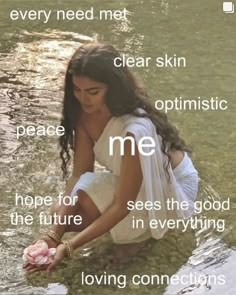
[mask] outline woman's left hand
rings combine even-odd
[[[57,248],[56,247],[56,252],[52,262],[49,265],[46,270],[48,272],[49,272],[54,269],[59,262],[66,256],[66,249],[64,244],[59,244]]]

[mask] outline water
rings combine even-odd
[[[1,1],[0,8],[0,108],[1,198],[0,208],[1,220],[0,232],[1,258],[2,266],[0,272],[1,281],[0,294],[111,294],[154,294],[235,294],[236,286],[232,272],[236,265],[235,207],[236,209],[235,155],[236,71],[236,40],[233,32],[236,24],[235,15],[222,13],[222,1],[182,1],[178,0],[146,1],[95,1],[52,1],[31,2]],[[168,234],[160,241],[151,243],[128,265],[117,269],[109,263],[113,243],[107,235],[87,245],[76,255],[73,261],[66,261],[49,277],[43,273],[27,276],[22,271],[22,251],[37,235],[39,228],[36,222],[31,226],[21,225],[15,226],[10,223],[10,214],[16,211],[20,213],[37,215],[38,211],[24,207],[15,208],[14,197],[16,192],[25,195],[55,195],[64,188],[59,168],[57,137],[26,137],[16,140],[16,125],[59,125],[63,93],[63,82],[67,61],[80,42],[87,42],[91,37],[114,45],[125,53],[131,55],[157,57],[165,54],[185,56],[187,61],[187,68],[156,68],[153,63],[149,68],[133,69],[141,77],[154,101],[158,99],[172,99],[180,96],[193,99],[199,96],[208,98],[217,96],[228,101],[228,111],[170,111],[169,117],[180,129],[181,133],[194,149],[193,159],[201,176],[199,199],[225,200],[229,197],[231,201],[231,211],[219,212],[203,212],[209,217],[225,219],[226,229],[222,234],[214,230],[201,229],[184,233],[173,231]],[[89,9],[93,4],[96,11],[100,9],[120,9],[125,7],[129,10],[128,20],[120,22],[116,21],[67,21],[59,22],[52,18],[46,25],[39,21],[11,21],[8,16],[11,9]],[[200,275],[225,275],[225,285],[215,284],[210,281],[187,285],[159,284],[136,286],[129,281],[134,274],[149,275],[183,275],[191,272]],[[128,277],[126,289],[115,286],[81,286],[81,271],[87,274],[101,275],[105,272]]]

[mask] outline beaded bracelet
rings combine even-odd
[[[71,258],[73,255],[73,248],[71,242],[67,240],[66,240],[62,241],[62,242],[65,246],[67,257]]]
[[[58,234],[55,232],[51,230],[50,230],[46,232],[45,235],[51,238],[56,242],[59,244],[61,243],[61,240]]]

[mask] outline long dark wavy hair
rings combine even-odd
[[[146,117],[150,118],[156,128],[156,132],[162,137],[162,151],[169,159],[166,169],[167,173],[170,161],[170,157],[167,151],[174,150],[180,150],[190,152],[184,141],[180,137],[176,128],[168,122],[166,114],[160,111],[155,109],[154,105],[151,103],[145,90],[130,71],[127,66],[122,64],[118,67],[114,65],[114,59],[121,56],[117,50],[112,46],[98,43],[88,43],[80,46],[76,51],[69,62],[65,78],[65,83],[64,98],[61,125],[65,128],[65,134],[59,138],[61,149],[60,156],[62,160],[63,179],[67,178],[68,172],[67,168],[71,157],[71,151],[74,151],[74,133],[77,125],[81,107],[79,102],[74,95],[73,91],[72,76],[79,75],[87,77],[98,82],[105,83],[108,87],[105,99],[105,102],[112,116],[118,117],[128,113],[138,117]],[[145,110],[145,113],[140,114],[136,108],[141,108]]]

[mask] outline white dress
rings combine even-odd
[[[149,118],[136,117],[130,114],[117,117],[112,117],[105,127],[99,139],[94,146],[95,159],[101,164],[106,167],[107,172],[87,172],[81,176],[75,185],[70,196],[77,195],[77,190],[82,190],[86,192],[101,212],[102,214],[113,201],[115,185],[119,178],[120,173],[121,155],[121,149],[119,141],[114,141],[113,148],[113,155],[110,155],[109,142],[111,137],[120,136],[123,138],[127,136],[127,132],[133,133],[137,144],[142,137],[153,137],[155,144],[155,150],[153,154],[148,156],[143,153],[139,153],[143,177],[143,182],[136,200],[144,202],[148,200],[152,202],[158,201],[161,206],[161,210],[133,210],[120,222],[109,231],[115,243],[128,243],[139,242],[150,237],[157,239],[161,239],[168,229],[167,227],[154,229],[149,228],[149,221],[152,219],[158,219],[163,221],[169,219],[185,219],[191,217],[194,211],[194,202],[197,196],[198,184],[198,174],[186,152],[183,159],[175,169],[168,168],[170,180],[164,168],[168,160],[161,150],[161,137],[157,135],[155,127]],[[169,211],[166,207],[166,200],[171,198],[180,202],[187,201],[189,205],[187,210]],[[142,219],[144,225],[134,229],[133,219]],[[151,147],[147,147],[142,150],[150,155]],[[144,112],[140,108],[139,112]]]

